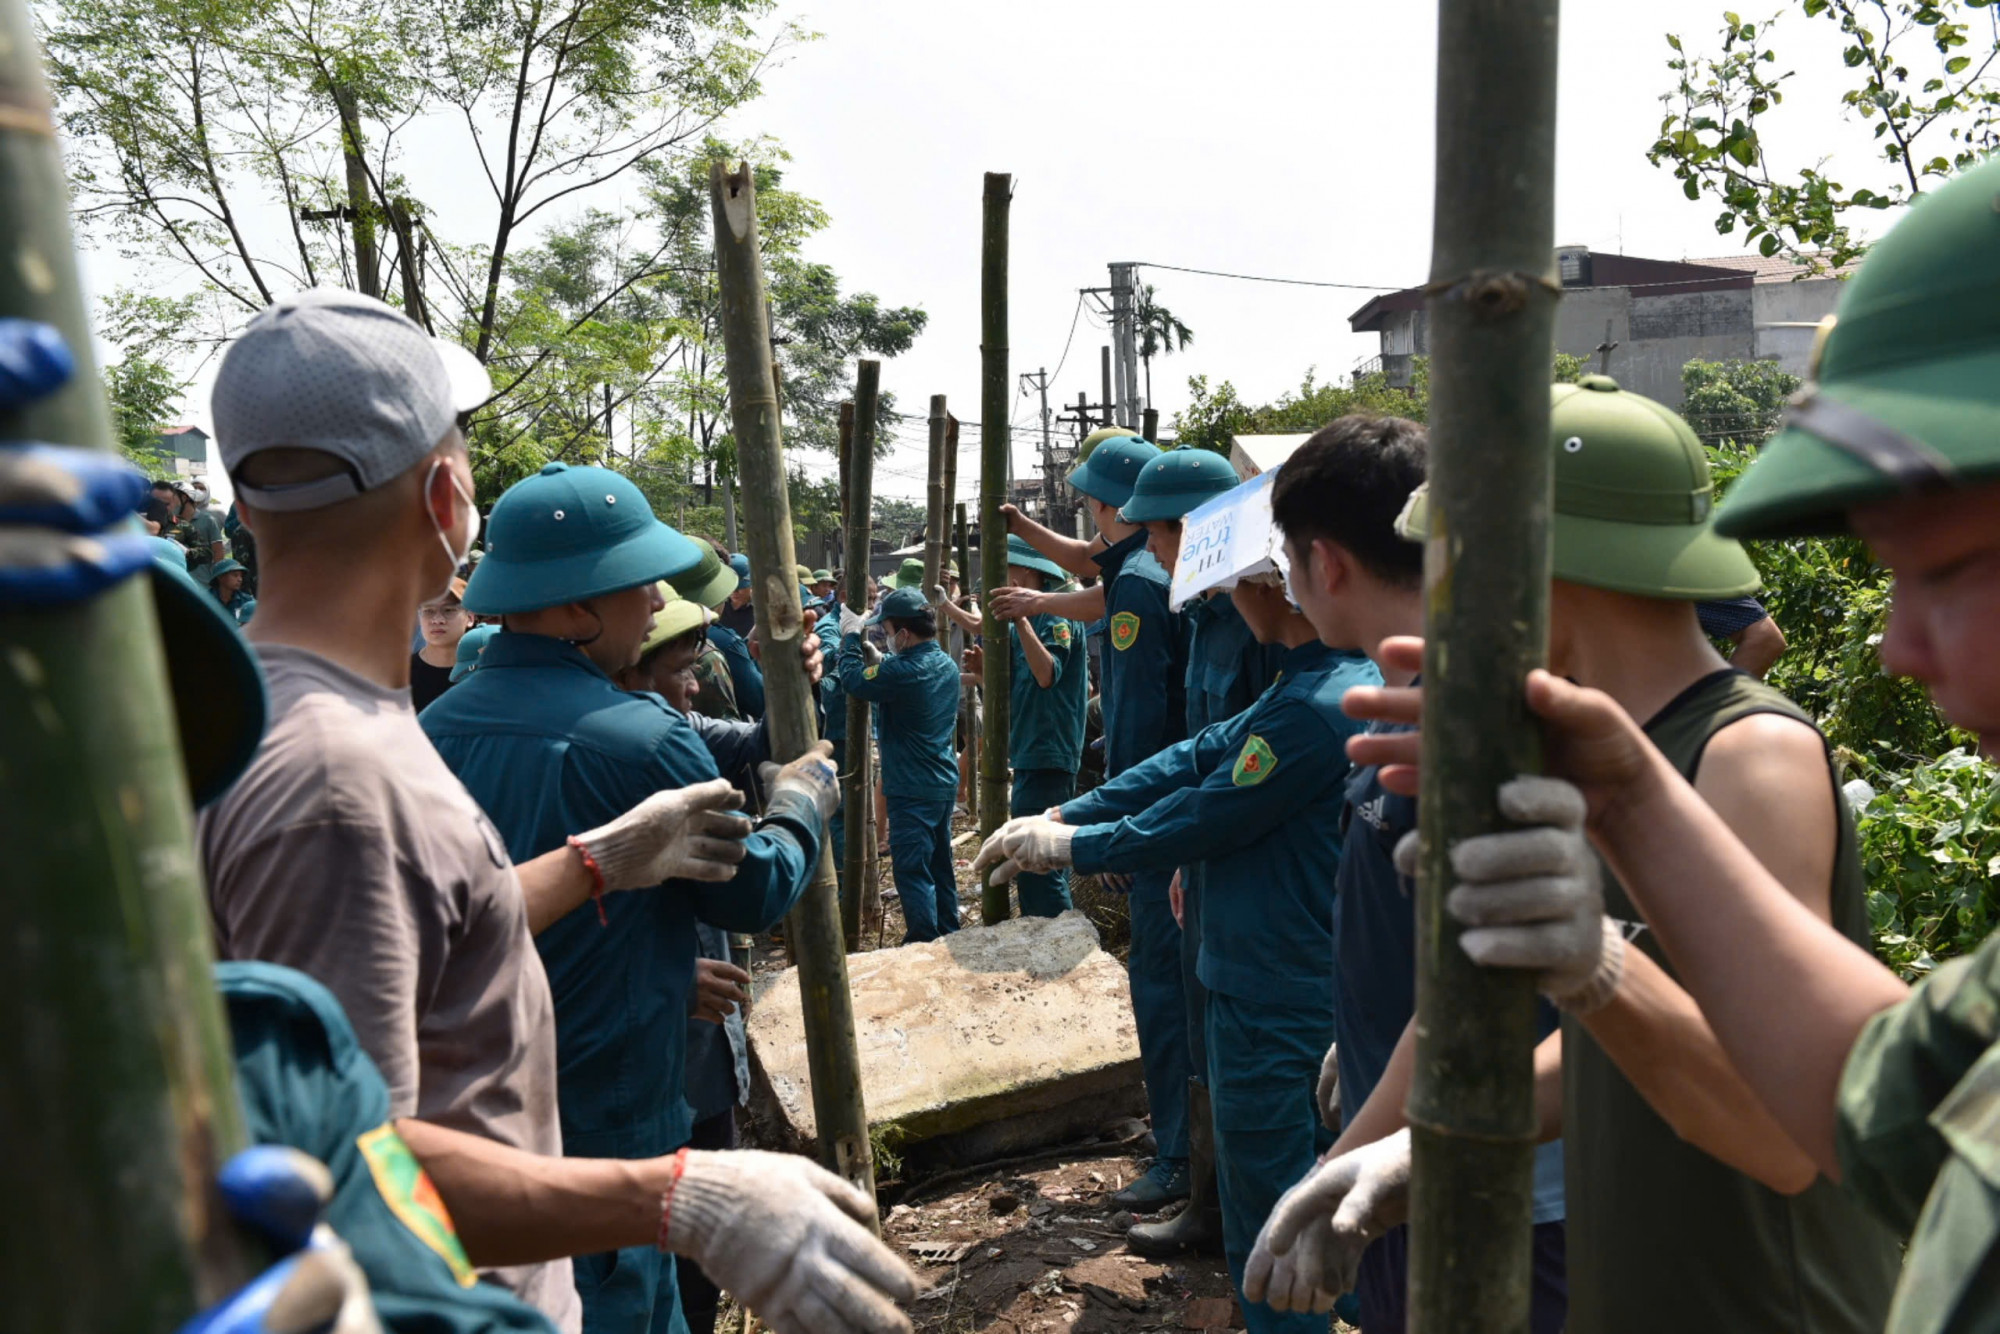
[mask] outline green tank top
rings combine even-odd
[[[1568,1334],[1683,1334],[1696,1330],[1756,1331],[1760,1334],[1876,1334],[1883,1326],[1901,1261],[1897,1241],[1870,1214],[1823,1177],[1798,1196],[1783,1196],[1685,1142],[1644,1100],[1579,1021],[1563,1019],[1564,1132],[1569,1280]],[[1650,740],[1690,783],[1713,734],[1748,715],[1772,713],[1812,722],[1782,694],[1745,674],[1723,670],[1692,685],[1645,726]],[[1868,933],[1862,870],[1852,819],[1829,755],[1828,781],[1835,789],[1840,834],[1831,897],[1832,923],[1866,948]],[[1642,917],[1607,868],[1604,873],[1606,912],[1615,919],[1638,924]],[[1632,944],[1674,975],[1651,932],[1641,929]]]

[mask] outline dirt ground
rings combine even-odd
[[[905,1180],[892,1169],[878,1182],[886,1240],[909,1261],[929,1286],[910,1309],[919,1334],[962,1334],[990,1330],[1014,1334],[1229,1330],[1244,1327],[1220,1256],[1152,1262],[1127,1251],[1122,1238],[1133,1217],[1115,1211],[1108,1198],[1146,1169],[1146,1161],[1112,1135],[1103,1149],[1052,1151],[1042,1158],[953,1173],[943,1178]],[[1097,926],[1106,949],[1122,959],[1130,937],[1123,899],[1100,890],[1093,877],[1081,877],[1072,894]],[[954,818],[955,854],[963,927],[981,924],[979,889],[968,868],[978,845],[973,825],[963,813]],[[864,949],[899,943],[905,926],[894,894],[884,894],[882,921],[864,929]],[[789,965],[782,948],[761,937],[753,953],[752,973],[762,977]],[[752,1334],[758,1324],[732,1308],[717,1325],[725,1334]],[[879,870],[883,889],[894,888],[886,855]]]

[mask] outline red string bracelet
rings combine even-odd
[[[606,885],[605,878],[596,860],[579,838],[572,836],[567,839],[567,846],[576,851],[592,878],[593,886],[590,896],[596,907],[600,925],[608,925],[608,918],[603,901]]]
[[[661,1196],[659,1230],[656,1248],[663,1253],[669,1251],[669,1232],[671,1213],[671,1204],[677,1187],[684,1173],[689,1149],[684,1147],[674,1154],[670,1178]]]

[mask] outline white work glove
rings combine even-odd
[[[1341,1128],[1341,1109],[1337,1059],[1337,1044],[1330,1044],[1323,1058],[1322,1065],[1316,1086],[1316,1103],[1323,1125],[1337,1135]]]
[[[743,842],[752,829],[750,820],[734,811],[744,800],[727,780],[715,779],[681,789],[656,793],[605,825],[576,836],[573,840],[595,864],[607,891],[649,887],[676,878],[716,882],[732,879],[746,852]]]
[[[1407,1219],[1411,1148],[1408,1128],[1320,1164],[1280,1199],[1260,1232],[1244,1271],[1243,1286],[1246,1299],[1266,1302],[1277,1310],[1325,1314],[1340,1295],[1353,1289],[1361,1255],[1370,1243]]]
[[[860,632],[867,623],[867,618],[863,613],[857,612],[842,603],[839,607],[839,632],[842,637]]]
[[[1450,850],[1456,884],[1445,900],[1446,909],[1465,929],[1459,940],[1466,954],[1482,966],[1533,970],[1538,989],[1564,1011],[1585,1015],[1606,1003],[1615,994],[1623,968],[1625,944],[1621,931],[1604,915],[1599,863],[1584,834],[1585,800],[1577,788],[1562,779],[1525,775],[1500,785],[1497,806],[1507,819],[1533,827],[1464,839]],[[1395,852],[1399,870],[1415,872],[1415,834],[1406,836]]]
[[[860,644],[860,650],[864,663],[871,666],[879,664],[883,658],[881,650],[871,641],[863,639]]]
[[[766,762],[759,766],[759,781],[766,795],[766,815],[776,815],[787,809],[803,822],[819,828],[839,805],[838,771],[831,757],[832,742],[819,741],[784,766]]]
[[[803,1157],[751,1150],[687,1152],[683,1173],[663,1202],[662,1248],[690,1258],[777,1334],[909,1334],[912,1322],[892,1303],[912,1300],[920,1288],[914,1272],[869,1231],[875,1208],[864,1193]]]
[[[940,585],[930,585],[925,589],[926,599],[929,605],[936,607],[945,603],[949,599],[946,590]]]
[[[985,842],[970,868],[976,878],[989,866],[995,866],[991,883],[1007,883],[1022,873],[1046,873],[1071,865],[1071,844],[1076,832],[1075,828],[1052,821],[1043,816],[1024,816],[1010,819]]]

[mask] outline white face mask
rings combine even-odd
[[[438,526],[433,513],[432,521],[442,548],[451,560],[451,566],[445,580],[444,591],[434,596],[432,600],[442,597],[450,588],[452,579],[456,577],[456,572],[467,560],[480,531],[481,518],[473,496],[468,494],[458,482],[455,472],[448,470],[446,475],[458,497],[464,501],[470,513],[469,527],[462,551],[454,551],[450,542],[448,530]],[[431,485],[438,469],[446,467],[446,461],[441,459],[434,463],[425,485],[424,494],[428,497]]]

